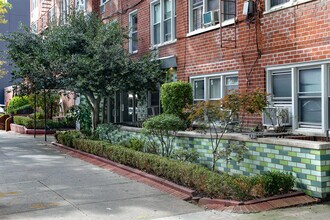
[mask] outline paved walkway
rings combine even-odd
[[[199,207],[183,201],[151,187],[123,177],[78,159],[69,156],[57,150],[48,143],[43,142],[43,137],[39,137],[35,140],[32,136],[22,135],[0,131],[0,219],[77,219],[81,220],[88,219],[147,219],[170,220],[183,219],[181,220],[223,219],[320,219],[330,219],[330,208],[329,204],[287,209],[247,215],[237,214],[225,212],[205,211]]]

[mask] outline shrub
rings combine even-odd
[[[161,156],[169,157],[172,153],[173,149],[173,142],[179,130],[184,130],[186,127],[185,122],[178,117],[172,114],[163,114],[147,119],[143,124],[143,132],[149,139],[150,143],[157,147],[160,143],[160,152]]]
[[[177,149],[179,150],[174,150],[173,155],[171,156],[172,158],[180,161],[193,163],[194,162],[199,158],[199,153],[194,149]]]
[[[34,119],[29,117],[21,116],[14,116],[13,122],[16,124],[21,125],[29,129],[33,129],[34,127]],[[47,129],[52,129],[65,128],[72,127],[72,125],[67,123],[66,121],[62,121],[56,122],[52,120],[47,120]],[[36,129],[44,129],[44,119],[37,119],[36,122]]]
[[[292,174],[293,173],[285,173],[277,171],[269,171],[262,175],[261,180],[262,187],[264,195],[267,196],[271,196],[277,194],[282,194],[287,193],[294,187],[295,179]]]
[[[138,151],[144,151],[145,146],[145,142],[144,141],[137,138],[132,138],[127,141],[121,142],[120,145],[124,145],[123,146],[128,148],[131,149]]]
[[[173,114],[180,117],[180,118],[185,119],[187,118],[185,114],[184,115],[183,110],[187,105],[191,105],[193,102],[192,87],[190,83],[178,81],[176,82],[166,83],[161,86],[161,95],[160,97],[164,113],[169,114]]]
[[[100,156],[125,165],[133,167],[158,176],[181,185],[194,189],[203,195],[213,198],[235,199],[240,200],[245,200],[262,196],[258,194],[261,182],[267,179],[271,176],[274,178],[272,182],[276,182],[279,184],[273,189],[279,189],[278,193],[285,193],[284,189],[288,191],[293,187],[292,182],[294,180],[291,175],[285,173],[271,172],[265,175],[257,175],[253,177],[249,177],[240,175],[231,175],[224,173],[216,173],[211,171],[206,168],[196,164],[186,163],[152,154],[144,153],[105,142],[85,139],[81,139],[81,134],[78,132],[60,132],[55,135],[58,142],[77,149]]]
[[[16,114],[18,113],[23,114],[23,113],[25,114],[33,112],[32,106],[29,104],[29,100],[27,96],[14,96],[9,102],[6,111],[10,114]]]
[[[119,141],[117,137],[116,139],[116,135],[118,132],[119,126],[115,124],[111,123],[107,124],[99,124],[96,130],[96,135],[100,141],[101,140],[107,141],[111,143],[118,143]]]
[[[91,134],[92,120],[91,115],[91,111],[89,107],[86,103],[82,103],[78,106],[74,106],[68,110],[68,114],[67,114],[66,118],[71,121],[79,121],[80,125],[80,131],[86,134]]]

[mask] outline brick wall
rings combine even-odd
[[[324,0],[312,0],[276,11],[264,13],[264,0],[258,5],[260,19],[248,24],[242,14],[244,0],[237,0],[237,48],[220,48],[220,32],[219,28],[191,36],[187,36],[189,23],[188,18],[188,0],[176,0],[177,14],[177,38],[176,43],[159,47],[156,52],[161,57],[176,55],[177,59],[177,79],[187,81],[191,76],[203,74],[218,73],[229,71],[238,71],[239,81],[239,88],[242,92],[256,87],[265,89],[266,81],[265,66],[320,60],[330,58],[330,1]],[[136,9],[138,16],[138,53],[131,56],[137,57],[150,52],[150,0],[109,0],[105,5],[105,13],[101,14],[101,18],[106,22],[116,18],[124,27],[128,27],[129,13]],[[234,33],[233,24],[223,28],[223,38],[232,38]],[[260,116],[246,117],[246,123],[252,125],[260,122]],[[99,0],[92,0],[92,10],[98,11]]]

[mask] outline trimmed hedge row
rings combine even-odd
[[[29,117],[23,116],[14,116],[13,122],[16,124],[21,125],[29,129],[33,129],[34,127],[34,119]],[[65,121],[61,121],[57,122],[48,119],[47,122],[47,128],[52,129],[65,128],[69,126],[70,127]],[[44,127],[44,119],[37,119],[36,122],[36,129],[43,129]]]
[[[218,198],[244,200],[271,195],[270,193],[264,190],[263,184],[264,180],[272,178],[264,178],[268,175],[257,175],[252,177],[248,177],[240,175],[229,175],[225,173],[215,173],[206,168],[196,164],[186,163],[179,161],[162,157],[157,155],[140,152],[117,145],[113,145],[107,142],[84,139],[83,140],[78,132],[59,132],[54,135],[58,142],[67,146],[89,153],[106,158],[115,162],[139,169],[151,174],[161,177],[176,183],[193,189],[205,196],[213,198]],[[293,188],[294,180],[291,175],[284,173],[279,173],[282,175],[275,175],[279,178],[284,178],[286,181],[276,181],[276,184],[283,183],[278,189],[276,193],[286,193]],[[273,184],[268,182],[267,187]],[[269,172],[268,176],[273,174],[273,172]]]

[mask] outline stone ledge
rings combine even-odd
[[[228,140],[234,140],[239,141],[250,142],[266,144],[282,145],[283,146],[295,147],[311,149],[319,150],[324,149],[330,149],[330,143],[328,142],[320,142],[304,140],[291,139],[281,138],[262,138],[252,139],[245,135],[237,133],[226,133],[223,135],[223,139]],[[205,134],[193,131],[181,131],[179,132],[178,133],[178,137],[185,137],[190,138],[188,137],[199,138],[211,138],[211,134]],[[137,133],[141,132],[142,129],[140,128],[124,126],[119,127],[124,131],[133,132],[137,132]]]

